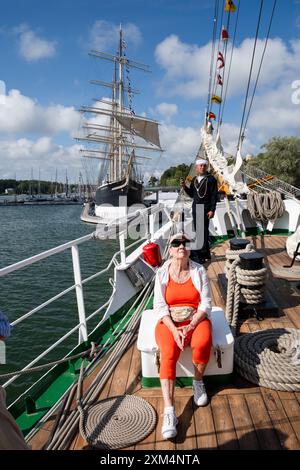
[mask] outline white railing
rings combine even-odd
[[[125,235],[128,225],[128,219],[125,217],[119,220],[117,225],[119,237],[120,250],[115,253],[106,267],[100,271],[82,280],[80,264],[79,245],[88,241],[96,239],[109,239],[110,236],[115,233],[116,225],[107,226],[107,230],[99,229],[87,235],[38,254],[29,258],[0,269],[0,278],[14,272],[62,252],[71,249],[72,255],[72,262],[74,279],[75,283],[71,286],[67,288],[13,321],[11,325],[15,326],[23,322],[36,313],[75,289],[79,323],[24,367],[22,370],[28,369],[38,362],[60,344],[77,331],[79,332],[78,344],[80,344],[88,339],[88,333],[87,322],[103,310],[108,307],[115,292],[116,287],[113,282],[109,282],[112,286],[112,292],[108,300],[87,317],[86,316],[83,288],[85,284],[109,271],[113,266],[117,268],[120,264],[116,257],[120,256],[121,265],[126,262],[126,251],[147,238],[153,237],[155,229],[154,216],[159,212],[164,211],[170,220],[169,214],[161,204],[156,204],[155,206],[137,211],[130,215],[130,223],[138,224],[144,222],[149,229],[144,236],[125,247]],[[17,375],[10,378],[3,386],[7,387],[19,377]],[[106,320],[106,314],[104,314],[98,326]]]

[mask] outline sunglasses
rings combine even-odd
[[[181,247],[179,246],[182,245],[184,246],[182,247],[186,247],[186,244],[189,242],[186,240],[175,240],[171,242],[171,246],[175,248]]]

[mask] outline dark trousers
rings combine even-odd
[[[193,204],[192,209],[193,222],[195,233],[198,226],[200,229],[202,225],[203,229],[203,233],[204,239],[202,248],[195,250],[191,250],[191,259],[197,262],[205,260],[210,259],[209,236],[209,226],[210,220],[207,216],[207,214],[210,210],[208,206],[204,205],[203,216],[199,215],[197,217],[196,210],[196,206],[197,205]],[[199,226],[200,223],[200,228]]]

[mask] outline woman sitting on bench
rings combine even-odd
[[[211,297],[208,279],[205,268],[199,264],[189,259],[190,252],[186,246],[189,241],[184,234],[180,233],[172,237],[170,243],[170,259],[157,271],[154,292],[154,313],[157,318],[155,333],[156,341],[160,350],[160,376],[164,405],[164,412],[162,430],[162,435],[166,440],[177,435],[176,427],[178,422],[174,407],[174,389],[176,377],[176,364],[181,352],[190,343],[195,372],[193,381],[194,401],[197,406],[205,406],[208,401],[204,384],[202,379],[204,371],[209,360],[212,343],[211,324],[209,317],[211,309]]]

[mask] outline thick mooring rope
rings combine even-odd
[[[260,221],[266,223],[271,220],[273,221],[282,216],[284,211],[284,206],[282,198],[280,193],[276,191],[271,191],[267,193],[261,193],[251,192],[247,197],[247,206],[250,213],[252,219]]]
[[[240,254],[247,253],[255,251],[253,246],[250,242],[246,247],[245,249],[235,250],[227,249],[226,251],[226,255],[225,272],[227,279],[229,274],[231,266],[234,260],[238,259]]]
[[[264,298],[264,293],[266,280],[267,268],[264,267],[258,270],[247,270],[243,269],[239,266],[240,262],[240,258],[238,257],[233,262],[230,267],[228,278],[226,306],[226,318],[234,334],[235,334],[237,324],[240,300],[248,304],[254,305],[262,302]]]
[[[255,384],[276,390],[289,391],[300,391],[300,329],[285,329],[269,329],[243,335],[235,339],[235,363],[236,371],[246,379]]]

